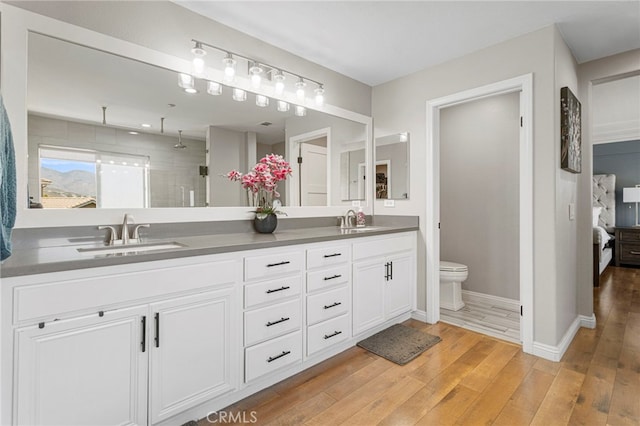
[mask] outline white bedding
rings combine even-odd
[[[612,236],[609,234],[607,232],[604,228],[600,226],[597,226],[593,228],[598,232],[600,236],[599,240],[600,246],[600,250],[604,250],[605,245],[612,239]]]

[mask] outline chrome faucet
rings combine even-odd
[[[357,217],[355,212],[352,208],[346,212],[342,221],[341,222],[341,228],[351,228],[355,227],[356,223],[355,222]]]

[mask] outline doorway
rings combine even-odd
[[[327,128],[295,136],[290,138],[290,150],[298,160],[291,163],[294,178],[290,180],[290,191],[291,197],[290,206],[327,206],[330,195],[329,177],[327,173],[330,155],[330,129]]]
[[[519,92],[520,119],[518,165],[518,224],[519,250],[518,271],[519,291],[522,310],[520,338],[522,342],[523,352],[533,353],[533,215],[533,185],[532,173],[533,167],[532,142],[532,76],[531,74],[477,88],[427,102],[427,194],[426,199],[427,203],[425,227],[426,231],[426,317],[428,323],[437,323],[440,319],[440,161],[440,112],[444,108],[498,95]]]

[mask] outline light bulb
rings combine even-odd
[[[247,93],[243,90],[238,88],[234,88],[233,91],[232,95],[232,99],[235,101],[240,101],[238,102],[246,101],[247,97]]]
[[[296,95],[299,100],[304,100],[305,98],[305,92],[304,87],[305,89],[306,84],[302,78],[301,78],[295,83],[296,91]]]
[[[319,86],[319,87],[314,90],[315,95],[315,99],[316,105],[321,106],[324,104],[324,89],[322,85]]]
[[[306,108],[302,106],[296,105],[294,109],[294,114],[297,116],[301,117],[306,116]]]
[[[252,86],[256,89],[260,87],[262,78],[261,75],[263,71],[263,70],[256,62],[252,62],[249,71],[249,73],[251,77]]]
[[[194,88],[185,88],[184,91],[189,94],[194,94],[199,92]]]
[[[278,100],[277,103],[277,111],[282,112],[288,112],[290,108],[290,104],[288,102],[280,100]]]
[[[281,95],[283,94],[285,86],[284,83],[285,77],[282,71],[278,70],[278,72],[272,77],[275,81],[275,90],[276,94]]]
[[[224,76],[225,81],[230,82],[234,81],[235,75],[235,69],[236,61],[230,53],[227,53],[226,57],[223,59],[223,63],[225,67],[224,70],[225,78]]]
[[[193,70],[195,75],[200,76],[204,74],[205,64],[204,57],[207,53],[203,48],[201,42],[195,42],[195,47],[190,51],[194,54],[193,65]]]
[[[268,107],[269,105],[269,99],[267,96],[261,95],[256,95],[256,105],[259,107]]]
[[[179,75],[179,79],[178,83],[179,87],[183,88],[184,89],[194,89],[194,86],[195,82],[194,77],[188,74],[180,73]]]
[[[219,83],[211,81],[207,81],[207,92],[211,95],[217,96],[222,94],[222,85]]]

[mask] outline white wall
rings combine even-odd
[[[591,276],[592,266],[592,226],[591,221],[592,189],[592,173],[593,169],[592,156],[593,130],[591,101],[593,84],[630,75],[631,74],[640,72],[640,49],[639,49],[581,64],[577,67],[578,73],[579,90],[578,97],[582,101],[583,163],[583,173],[578,176],[578,239],[577,251],[578,271],[578,310],[581,315],[589,316],[593,315],[593,293]]]
[[[442,109],[440,113],[440,259],[464,264],[469,267],[469,277],[463,284],[463,289],[490,295],[519,300],[519,160],[519,132],[520,102],[518,92],[486,98]]]
[[[636,74],[611,81],[606,81],[592,86],[593,139],[593,144],[627,141],[640,139],[640,75]]]

